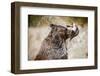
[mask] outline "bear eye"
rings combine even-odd
[[[67,29],[64,30],[67,31]]]

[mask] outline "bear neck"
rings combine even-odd
[[[62,37],[58,37],[57,35],[53,37],[50,33],[46,39],[46,41],[47,39],[49,43],[53,45],[51,45],[53,49],[54,48],[63,48],[63,46],[66,42],[66,40],[61,38]]]

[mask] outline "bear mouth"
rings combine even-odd
[[[71,40],[79,34],[79,30],[77,26],[75,24],[71,26],[67,26],[67,33],[66,38],[70,38],[70,40]]]

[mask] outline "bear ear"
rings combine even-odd
[[[50,27],[55,27],[55,25],[54,24],[50,24]]]
[[[50,26],[53,30],[56,26],[55,24],[50,24]]]

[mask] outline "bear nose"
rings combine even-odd
[[[72,30],[71,38],[69,39],[72,39],[79,34],[79,30],[77,26],[76,26],[74,31]]]
[[[79,33],[79,30],[77,26],[76,27],[75,31],[75,35],[76,37]]]
[[[79,30],[78,27],[74,24],[76,23],[73,23],[72,28],[72,29],[75,33],[76,36],[79,32]]]

